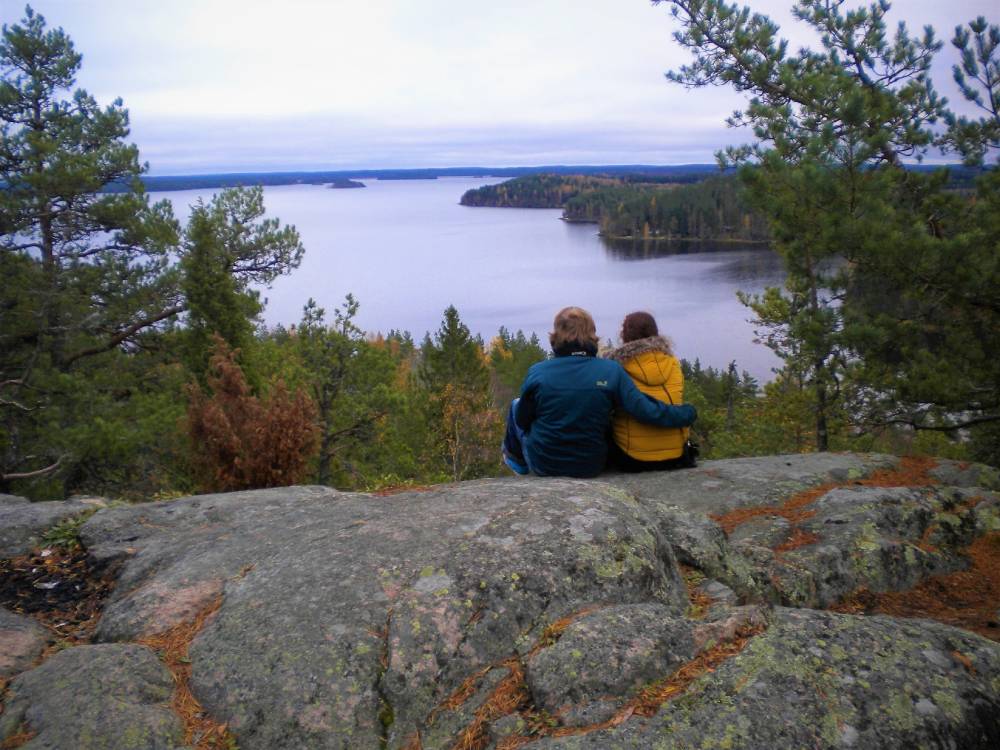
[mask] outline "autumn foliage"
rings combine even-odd
[[[232,350],[217,337],[207,379],[208,393],[195,382],[188,386],[187,428],[192,444],[192,461],[200,484],[206,491],[229,491],[291,485],[301,481],[307,476],[310,462],[317,450],[319,437],[316,408],[312,400],[301,390],[291,394],[281,380],[277,381],[265,397],[254,395],[236,359],[239,350]]]

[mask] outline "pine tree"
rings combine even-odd
[[[181,263],[183,274],[182,288],[188,303],[187,318],[187,329],[184,333],[185,358],[188,369],[202,381],[208,368],[213,337],[218,336],[232,349],[243,350],[251,341],[253,330],[252,322],[262,309],[257,298],[239,291],[234,278],[227,267],[225,251],[208,211],[200,204],[193,209],[186,231],[186,251]]]
[[[532,334],[528,337],[519,329],[515,335],[502,326],[490,346],[490,362],[496,381],[501,403],[505,403],[518,394],[528,370],[532,365],[545,359],[546,355],[536,334]]]
[[[441,393],[448,384],[467,387],[475,391],[483,391],[488,384],[488,372],[484,362],[482,342],[472,336],[468,327],[461,321],[457,309],[450,305],[444,312],[443,321],[433,340],[428,336],[422,347],[423,360],[421,375],[431,393]]]
[[[80,466],[84,458],[91,467],[110,463],[93,454],[101,436],[116,432],[109,425],[130,421],[129,401],[152,381],[145,372],[176,356],[170,331],[190,305],[195,328],[216,328],[236,339],[242,336],[254,296],[248,285],[265,285],[297,264],[303,251],[293,228],[282,227],[276,219],[263,219],[262,191],[225,191],[195,216],[184,249],[180,245],[181,233],[168,200],[150,205],[140,179],[147,166],[139,163],[137,147],[127,142],[129,119],[120,99],[103,108],[86,91],[73,89],[82,59],[63,29],[47,29],[45,19],[29,7],[21,23],[3,27],[0,43],[0,173],[0,305],[0,488],[32,492],[27,483],[49,482],[53,486],[37,495],[59,496],[91,473]],[[218,291],[240,310],[233,316],[212,297]],[[194,253],[184,268],[173,260],[187,252]],[[220,274],[219,258],[229,279]]]
[[[442,324],[434,338],[426,337],[422,349],[421,379],[428,393],[428,419],[436,434],[436,460],[443,460],[446,471],[455,480],[484,475],[498,467],[498,447],[501,436],[501,421],[492,396],[482,341],[473,337],[454,306],[450,306],[445,310]]]
[[[137,147],[126,142],[129,115],[118,100],[103,108],[84,90],[71,91],[82,60],[62,29],[47,30],[44,18],[29,7],[21,23],[4,27],[0,44],[0,183],[0,269],[5,281],[0,287],[0,405],[3,409],[2,482],[45,476],[70,463],[72,450],[59,445],[58,425],[66,426],[67,401],[87,387],[87,371],[92,361],[118,349],[139,349],[144,336],[184,309],[167,253],[177,244],[178,228],[167,201],[150,206],[138,177],[146,167],[139,164]]]
[[[770,19],[723,0],[668,0],[681,27],[674,38],[692,53],[691,63],[667,75],[687,87],[726,85],[751,96],[748,107],[728,120],[731,125],[751,127],[758,142],[719,154],[722,164],[738,164],[752,202],[766,215],[789,277],[785,288],[747,299],[764,330],[764,337],[787,363],[787,377],[800,378],[812,393],[817,448],[829,446],[827,423],[837,400],[850,396],[849,413],[864,425],[908,424],[919,429],[950,430],[1000,422],[1000,365],[985,353],[1000,347],[1000,314],[994,294],[1000,279],[996,258],[997,230],[987,215],[1000,187],[995,170],[979,179],[977,200],[946,190],[947,173],[923,175],[905,167],[904,160],[923,157],[933,146],[955,149],[973,163],[998,144],[1000,132],[1000,30],[977,18],[968,31],[958,28],[954,42],[964,56],[956,76],[965,96],[983,107],[984,115],[974,120],[956,117],[934,90],[929,74],[931,61],[942,45],[928,27],[921,36],[911,36],[902,24],[891,38],[885,21],[891,5],[883,0],[846,12],[841,1],[798,0],[792,14],[819,34],[821,46],[791,55]],[[945,135],[934,127],[941,120],[950,125]]]
[[[181,283],[187,313],[184,349],[186,364],[195,376],[202,380],[207,367],[214,335],[221,337],[231,349],[240,349],[245,355],[253,345],[254,326],[263,307],[258,290],[250,287],[251,282],[261,286],[270,284],[276,277],[297,267],[305,251],[294,227],[281,225],[277,218],[265,219],[262,188],[227,188],[214,196],[208,205],[200,201],[193,207],[184,235],[184,251],[180,261]]]

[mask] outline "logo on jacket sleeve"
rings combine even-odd
[[[598,387],[607,387],[609,381],[605,380],[599,380],[594,384]]]

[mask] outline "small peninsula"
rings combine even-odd
[[[569,222],[598,223],[602,237],[618,240],[665,241],[680,240],[764,242],[770,240],[765,221],[750,208],[739,191],[733,175],[696,172],[668,175],[649,175],[639,174],[615,176],[558,175],[554,174],[523,176],[498,184],[467,191],[461,198],[461,205],[477,207],[563,208],[562,219]]]

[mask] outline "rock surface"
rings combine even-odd
[[[101,644],[74,647],[57,653],[40,666],[15,678],[9,687],[5,711],[0,716],[0,737],[7,737],[27,727],[35,736],[19,747],[23,750],[171,750],[184,747],[182,725],[169,704],[174,687],[171,676],[151,650],[137,645]]]
[[[450,748],[462,732],[492,743],[531,733],[544,735],[534,747],[820,747],[824,748],[995,747],[1000,733],[1000,645],[972,633],[927,621],[843,615],[817,611],[859,588],[897,590],[966,565],[961,549],[1000,527],[1000,504],[990,469],[939,462],[936,486],[864,485],[865,477],[898,464],[887,456],[823,454],[708,462],[694,470],[580,480],[516,478],[468,482],[382,497],[303,487],[192,497],[164,503],[101,509],[81,527],[82,542],[97,563],[111,563],[119,578],[96,632],[103,646],[71,648],[15,679],[0,728],[0,740],[23,720],[42,738],[61,713],[31,681],[75,654],[114,690],[132,680],[158,685],[153,652],[126,643],[165,631],[219,605],[191,643],[191,688],[210,716],[228,724],[242,750],[297,748],[414,748]],[[650,719],[630,718],[631,705],[643,689],[746,637],[714,670],[695,674]],[[44,747],[98,748],[112,745],[111,730],[97,728],[82,742]],[[130,656],[121,668],[86,654],[94,647]],[[145,687],[143,711],[168,699]],[[79,700],[99,701],[98,689],[84,682]],[[155,737],[176,737],[165,723]]]
[[[41,544],[44,533],[60,522],[93,508],[90,504],[78,501],[29,503],[17,496],[5,495],[0,498],[14,498],[7,502],[0,501],[0,558],[9,558],[24,554]]]
[[[0,607],[0,679],[8,678],[29,668],[42,653],[50,638],[46,629],[29,617],[13,613]]]
[[[628,722],[617,728],[564,739],[546,739],[533,746],[542,750],[652,748],[667,750],[705,749],[838,748],[885,750],[892,748],[960,748],[964,750],[1000,748],[1000,649],[992,642],[960,630],[920,620],[849,616],[817,611],[778,608],[770,629],[713,673],[698,680],[685,694],[664,706],[649,723]]]
[[[575,726],[597,723],[609,719],[622,704],[642,687],[672,672],[696,655],[692,621],[674,616],[669,609],[653,604],[639,604],[605,608],[580,618],[569,626],[557,643],[542,650],[526,663],[527,683],[536,704],[541,709],[560,717],[566,725]]]

